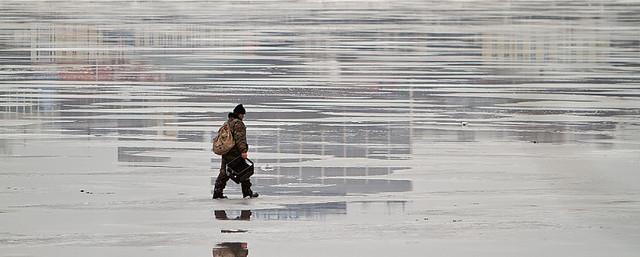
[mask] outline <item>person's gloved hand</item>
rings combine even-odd
[[[241,155],[243,159],[247,159],[248,157],[248,156],[247,152],[242,153]]]

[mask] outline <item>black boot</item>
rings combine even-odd
[[[213,192],[213,199],[226,199],[227,197],[223,195],[223,191],[226,186],[226,182],[225,178],[221,178],[220,176],[216,179],[215,186]],[[227,178],[226,178],[227,180],[229,179]]]
[[[248,194],[243,194],[243,198],[256,198],[260,195],[257,193],[252,192]]]
[[[248,198],[246,197],[252,198],[256,198],[260,195],[258,193],[254,193],[251,189],[252,183],[249,181],[251,180],[246,180],[242,182],[241,181],[241,185],[243,196],[243,198]]]
[[[214,192],[212,200],[213,199],[227,199],[227,197],[222,194],[224,193],[220,192]]]

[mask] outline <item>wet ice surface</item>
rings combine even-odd
[[[640,4],[634,1],[329,1],[124,1],[1,1],[0,10],[0,212],[2,256],[78,255],[103,256],[125,255],[158,256],[229,254],[256,256],[298,256],[303,252],[335,256],[380,256],[429,252],[447,256],[537,256],[541,255],[634,256],[640,251],[640,179],[640,64]],[[258,199],[240,200],[239,186],[229,183],[226,201],[210,201],[211,180],[220,163],[211,153],[209,141],[236,103],[246,104],[250,157],[256,162],[255,189],[263,195]],[[220,233],[224,230],[240,230],[246,233]]]

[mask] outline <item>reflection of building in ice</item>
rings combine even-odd
[[[359,201],[357,202],[330,202],[316,203],[294,204],[286,204],[278,208],[246,210],[214,210],[214,216],[216,220],[246,221],[251,220],[325,220],[331,217],[350,215],[351,216],[367,215],[369,216],[374,215],[391,216],[404,215],[407,203],[406,201]]]
[[[96,25],[53,23],[37,23],[28,28],[16,31],[10,43],[16,47],[29,47],[32,63],[90,63],[99,62],[103,64],[118,64],[126,60],[129,51],[132,51],[131,47],[178,47],[183,48],[198,47],[203,44],[201,39],[204,35],[199,27],[194,25],[179,25],[163,26],[161,30],[150,31],[141,26],[136,26],[129,28],[102,28]]]
[[[406,158],[411,150],[408,127],[393,125],[389,123],[362,127],[340,122],[336,123],[305,125],[289,132],[280,125],[275,132],[271,149],[267,146],[266,151],[280,154],[291,155],[291,158],[259,159],[257,163],[273,163],[276,167],[272,172],[262,170],[262,174],[273,175],[266,177],[260,177],[255,179],[259,188],[267,193],[276,194],[317,195],[333,195],[364,194],[384,192],[402,192],[411,190],[411,182],[407,180],[374,179],[370,176],[382,176],[389,175],[398,170],[404,169],[404,167],[383,167],[367,164],[367,160],[389,160]],[[321,158],[328,157],[340,163],[314,166],[303,163],[312,160],[317,157]],[[366,160],[363,165],[354,165],[350,163]],[[260,139],[265,140],[264,136]]]
[[[145,29],[145,27],[139,27],[133,30],[128,38],[132,40],[131,45],[138,47],[161,47],[184,48],[194,48],[201,47],[208,43],[207,38],[210,33],[206,33],[201,26],[192,24],[180,25],[163,24],[162,27],[152,30]]]
[[[298,204],[289,204],[282,207],[284,208],[262,209],[254,210],[254,215],[255,219],[260,220],[323,220],[330,216],[343,215],[347,214],[347,202],[328,202],[326,203]]]
[[[152,72],[156,58],[140,56],[140,48],[163,48],[167,47],[188,49],[201,46],[205,35],[199,26],[193,25],[168,25],[156,30],[148,30],[143,26],[135,26],[131,28],[102,28],[96,25],[49,23],[37,23],[28,28],[17,30],[11,38],[10,45],[20,48],[28,48],[28,56],[31,63],[43,66],[51,66],[42,73],[33,74],[36,78],[88,81],[86,80],[103,81],[117,80],[122,81],[159,81],[166,80],[166,74]]]
[[[605,19],[586,19],[558,20],[558,24],[551,25],[547,24],[536,24],[534,18],[525,24],[510,24],[503,30],[498,30],[481,34],[482,56],[485,61],[515,62],[522,63],[593,63],[602,61],[607,58],[607,52],[610,42],[608,31],[594,31],[593,27],[607,27]]]
[[[28,28],[20,30],[16,30],[12,44],[16,47],[28,47],[30,60],[34,64],[103,64],[117,64],[122,61],[124,53],[121,49],[104,49],[113,45],[105,44],[105,36],[96,26],[76,24],[67,24],[37,23]]]

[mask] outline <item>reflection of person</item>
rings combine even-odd
[[[213,257],[247,257],[248,255],[247,243],[222,243],[217,245],[217,247],[213,248],[212,253]]]
[[[250,220],[252,213],[250,210],[241,210],[241,215],[233,219],[234,220]],[[229,219],[225,210],[215,210],[214,213],[215,218],[219,220],[229,220]]]
[[[213,199],[220,199],[227,198],[223,195],[223,191],[229,178],[226,173],[226,164],[231,161],[240,156],[245,159],[247,159],[248,146],[246,138],[246,127],[243,121],[247,110],[240,104],[234,108],[233,112],[228,114],[228,122],[236,145],[228,152],[222,156],[221,167],[220,172],[215,182]],[[251,183],[249,179],[245,181],[241,182],[243,197],[253,198],[258,197],[257,193],[252,192],[251,187]]]

